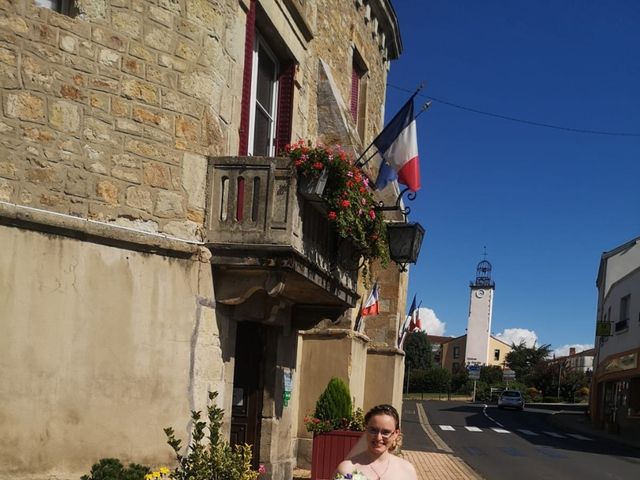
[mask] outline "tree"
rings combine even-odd
[[[491,366],[485,365],[481,367],[480,374],[480,381],[485,382],[489,385],[495,385],[502,384],[503,380],[503,372],[501,367],[496,365]]]
[[[409,334],[404,343],[405,359],[405,372],[409,369],[429,369],[432,365],[432,355],[430,342],[428,341],[426,332],[422,331],[416,331]]]
[[[533,368],[527,378],[528,380],[528,386],[533,386],[539,391],[543,392],[543,395],[550,396],[555,394],[554,388],[557,389],[558,368],[547,361],[539,361]]]
[[[583,388],[588,386],[589,382],[587,375],[581,371],[567,368],[560,373],[562,373],[560,381],[560,391],[563,398],[568,401],[575,402],[576,393]]]
[[[532,373],[534,368],[539,362],[543,361],[548,357],[551,350],[549,344],[538,346],[528,347],[522,342],[518,345],[512,344],[512,351],[508,353],[505,359],[506,365],[515,372],[517,380],[522,383],[529,384],[528,378]]]

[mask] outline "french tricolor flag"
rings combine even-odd
[[[379,287],[377,281],[373,287],[373,288],[366,301],[362,308],[361,313],[362,316],[373,315],[379,315]]]
[[[407,186],[413,192],[420,190],[420,176],[415,117],[414,119],[413,96],[408,101],[383,130],[373,142],[383,159],[375,185],[377,190],[381,190],[390,182],[397,178],[398,182]]]

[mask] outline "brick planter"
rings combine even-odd
[[[325,480],[329,479],[340,462],[344,460],[349,452],[360,438],[363,432],[353,431],[339,431],[338,430],[314,436],[313,440],[312,453],[311,480]]]

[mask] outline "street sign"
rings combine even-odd
[[[481,366],[479,365],[470,365],[466,368],[468,368],[469,379],[473,380],[477,380],[480,378],[480,374]]]
[[[515,380],[516,376],[515,371],[505,368],[503,371],[503,379],[504,381]]]

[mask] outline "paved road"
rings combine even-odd
[[[424,401],[420,402],[405,402],[403,426],[406,448],[416,449],[420,446],[442,451],[442,445],[448,446],[454,454],[460,457],[485,478],[493,480],[572,480],[623,480],[640,478],[640,450],[570,431],[562,430],[549,424],[549,413],[527,409],[523,412],[498,410],[496,406],[455,402]],[[437,434],[426,440],[417,438],[421,431],[426,435],[419,421],[421,406],[426,413],[427,429]],[[415,411],[415,417],[410,413]]]

